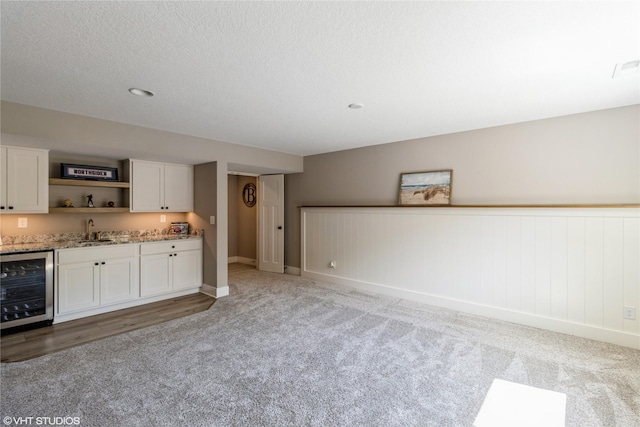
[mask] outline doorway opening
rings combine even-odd
[[[257,196],[258,178],[254,176],[230,173],[228,177],[228,263],[252,266],[256,269],[257,261],[257,232],[258,218],[257,213],[258,209]]]

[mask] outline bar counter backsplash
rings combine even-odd
[[[28,252],[40,250],[48,250],[75,247],[97,246],[102,245],[129,243],[163,240],[199,238],[203,235],[203,230],[194,230],[189,234],[174,234],[170,228],[165,229],[130,230],[108,231],[103,231],[99,232],[99,239],[94,238],[88,241],[86,233],[79,232],[67,233],[12,236],[2,236],[2,243],[0,246],[0,253]]]

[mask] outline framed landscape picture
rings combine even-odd
[[[451,204],[451,200],[452,170],[440,170],[433,171],[406,173],[402,173],[400,181],[399,202],[400,205],[427,205],[434,206]]]

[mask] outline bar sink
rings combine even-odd
[[[108,238],[102,238],[104,239],[85,240],[81,240],[77,241],[77,244],[82,245],[87,245],[97,243],[113,242],[115,240]]]

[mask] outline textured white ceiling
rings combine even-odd
[[[640,59],[640,2],[156,2],[1,2],[1,96],[3,100],[234,143],[305,155],[462,131],[640,103],[639,75],[612,80],[615,63]],[[130,86],[151,90],[157,95],[150,99],[131,96],[127,90]],[[364,103],[359,111],[346,108],[350,103]]]

